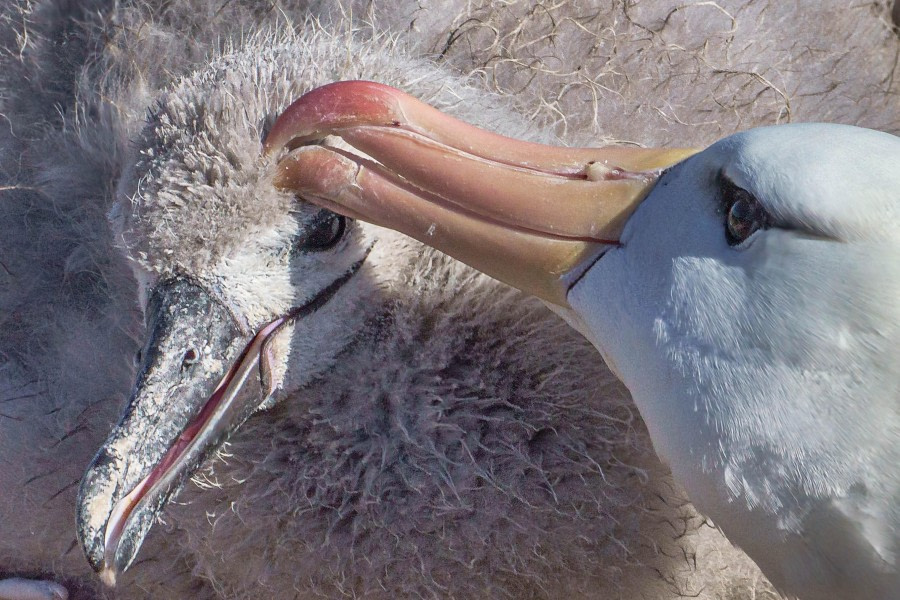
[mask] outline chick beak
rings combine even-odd
[[[163,507],[208,456],[260,405],[261,396],[271,391],[255,389],[240,392],[246,381],[257,381],[255,367],[268,380],[265,341],[278,330],[283,320],[275,320],[254,336],[242,333],[227,310],[200,288],[179,279],[157,288],[149,305],[148,340],[132,397],[123,417],[89,467],[81,483],[77,509],[77,532],[87,558],[106,584],[114,586],[116,575],[131,565],[143,541]]]
[[[289,151],[279,164],[274,183],[335,212],[398,230],[440,250],[500,280],[564,308],[569,287],[606,250],[617,245],[627,219],[656,183],[661,171],[695,153],[695,149],[648,149],[628,147],[564,148],[519,141],[482,130],[455,119],[394,88],[373,82],[349,81],[322,86],[299,98],[277,119],[264,144],[265,152]]]

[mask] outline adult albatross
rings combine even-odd
[[[632,393],[658,451],[699,508],[752,557],[777,587],[804,600],[897,598],[900,593],[900,223],[900,139],[887,133],[841,125],[807,124],[762,128],[730,136],[706,149],[556,148],[516,141],[463,124],[397,90],[369,82],[341,82],[315,90],[295,102],[277,121],[266,144],[269,150],[294,149],[282,162],[277,183],[338,212],[401,230],[543,300],[590,340]]]

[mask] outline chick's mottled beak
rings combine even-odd
[[[661,171],[696,152],[692,149],[646,149],[626,147],[564,148],[519,141],[482,130],[455,119],[394,88],[373,82],[351,81],[325,85],[299,98],[278,118],[265,142],[266,153],[289,151],[279,163],[275,183],[333,211],[398,230],[440,250],[500,280],[563,307],[569,286],[606,250],[617,243],[628,217],[653,187]]]
[[[246,381],[256,381],[257,366],[266,359],[262,346],[283,320],[273,322],[253,337],[241,332],[226,309],[202,289],[186,281],[174,280],[157,288],[148,307],[148,337],[132,397],[124,414],[82,479],[77,508],[78,535],[87,558],[106,584],[114,586],[117,575],[129,567],[160,511],[199,466],[260,404],[260,388],[242,390]]]

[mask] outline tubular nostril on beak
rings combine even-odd
[[[182,368],[183,370],[188,368],[195,364],[199,359],[199,354],[195,348],[189,348],[185,353],[182,360]]]

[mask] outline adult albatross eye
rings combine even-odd
[[[344,234],[346,227],[346,218],[326,210],[323,210],[316,215],[301,235],[296,246],[299,251],[310,252],[327,250],[337,244]]]
[[[768,227],[768,214],[755,197],[747,191],[732,184],[726,186],[725,205],[727,209],[726,220],[726,237],[729,245],[734,246],[743,242],[759,229]]]

